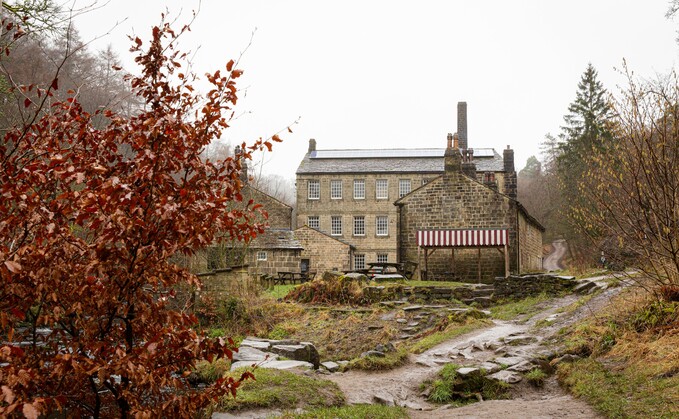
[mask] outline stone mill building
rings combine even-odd
[[[513,152],[509,147],[500,154],[492,148],[469,147],[467,136],[467,104],[461,101],[458,105],[457,135],[448,134],[444,148],[354,150],[318,149],[315,139],[309,140],[309,148],[296,173],[297,195],[297,225],[316,230],[348,246],[350,270],[365,269],[367,262],[418,262],[420,278],[435,279],[481,280],[507,274],[539,270],[542,266],[542,234],[544,229],[516,200],[517,186]],[[313,270],[316,266],[333,266],[333,259],[346,257],[313,250],[314,241],[307,241],[303,247],[315,257],[308,261]]]

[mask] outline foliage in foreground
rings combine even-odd
[[[329,305],[366,305],[372,303],[363,292],[363,288],[358,280],[347,276],[341,276],[337,277],[331,276],[328,279],[324,278],[318,278],[292,289],[285,299],[289,301],[295,301],[301,303],[309,303]]]
[[[235,398],[229,395],[223,397],[213,408],[218,411],[228,411],[261,408],[292,409],[296,408],[340,406],[344,403],[344,397],[340,389],[334,382],[306,376],[283,370],[267,369],[257,369],[255,373],[256,380],[248,380],[242,384]],[[226,376],[237,377],[242,374],[244,369],[237,372],[228,374]]]
[[[234,392],[248,373],[218,379],[204,390],[192,387],[186,378],[200,359],[230,358],[234,343],[200,336],[195,332],[196,319],[183,307],[177,311],[168,307],[175,285],[198,286],[197,278],[169,261],[174,254],[189,255],[221,238],[247,240],[263,230],[257,205],[241,201],[241,166],[253,150],[272,147],[269,140],[242,146],[241,153],[221,161],[203,161],[199,153],[224,130],[237,99],[235,81],[241,74],[230,61],[223,76],[220,71],[206,75],[212,90],[203,98],[193,92],[191,75],[178,72],[185,57],[174,48],[178,34],[165,23],[153,29],[152,40],[145,51],[141,39],[133,41],[142,76],[129,78],[130,85],[145,106],[137,116],[127,117],[107,111],[94,115],[86,113],[75,98],[53,104],[49,112],[42,107],[59,84],[56,76],[49,89],[39,92],[40,103],[26,99],[25,106],[34,110],[35,118],[8,133],[0,143],[0,278],[4,285],[0,289],[0,383],[3,389],[0,416],[22,413],[29,417],[65,409],[72,416],[188,416],[218,397]],[[92,123],[95,116],[109,121],[101,130]]]
[[[648,295],[633,295],[629,293],[615,301],[614,307],[600,317],[578,325],[564,335],[567,351],[589,357],[571,364],[558,364],[558,379],[575,394],[584,398],[598,410],[609,417],[636,418],[654,417],[669,418],[679,416],[679,359],[676,354],[679,343],[679,303],[660,302]]]

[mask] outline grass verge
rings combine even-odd
[[[410,352],[418,354],[423,352],[445,341],[467,333],[472,331],[489,325],[489,322],[483,319],[470,319],[464,324],[451,323],[444,330],[433,333],[421,339],[413,344],[408,348]]]
[[[501,320],[511,320],[521,315],[532,315],[538,313],[541,309],[539,305],[544,302],[549,300],[551,297],[544,293],[535,296],[527,297],[521,300],[507,302],[490,308],[491,315],[494,319]]]
[[[221,399],[214,408],[215,411],[229,411],[258,408],[267,408],[288,409],[339,406],[344,403],[344,397],[338,386],[330,381],[299,375],[288,371],[269,369],[259,369],[254,372],[256,379],[245,381],[238,390],[236,397],[226,396]],[[240,370],[228,374],[238,378],[244,372]]]
[[[660,301],[640,290],[629,290],[620,295],[606,310],[597,313],[597,317],[566,329],[562,335],[563,343],[568,352],[589,357],[570,364],[559,364],[557,374],[559,381],[576,395],[585,399],[599,411],[609,417],[632,418],[670,418],[679,417],[679,310],[679,302]]]
[[[276,299],[283,298],[293,289],[299,285],[297,284],[289,284],[285,285],[275,285],[273,288],[267,289],[263,292],[263,294],[271,297]]]
[[[627,367],[615,372],[608,370],[602,363],[592,359],[585,359],[572,364],[565,364],[558,367],[558,375],[560,382],[569,388],[572,393],[587,400],[596,409],[608,417],[625,418],[679,418],[679,377],[649,377],[645,368],[633,367]]]

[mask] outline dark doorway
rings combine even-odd
[[[309,271],[310,265],[310,260],[308,259],[301,259],[300,265],[300,269],[302,273],[305,273]]]

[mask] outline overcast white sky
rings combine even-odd
[[[246,48],[256,28],[252,44],[239,65],[245,72],[239,87],[246,88],[236,110],[245,113],[222,137],[233,144],[278,132],[299,118],[299,122],[266,159],[264,171],[292,178],[307,149],[309,138],[316,138],[319,149],[445,147],[446,133],[456,131],[456,102],[467,101],[469,147],[493,147],[500,152],[508,144],[515,150],[517,170],[521,169],[530,155],[539,155],[539,146],[547,132],[557,133],[588,61],[594,65],[604,86],[614,93],[624,81],[619,72],[624,58],[635,73],[647,78],[670,71],[677,62],[676,30],[679,23],[664,19],[669,0],[470,1],[303,1],[203,0],[191,33],[181,44],[197,53],[193,63],[199,74],[219,69]],[[110,34],[95,44],[99,49],[111,43],[129,70],[134,72],[126,35],[134,33],[144,40],[166,7],[184,23],[200,3],[196,1],[111,0],[107,6],[78,18],[76,25],[85,40],[104,33],[117,22],[123,22]]]

